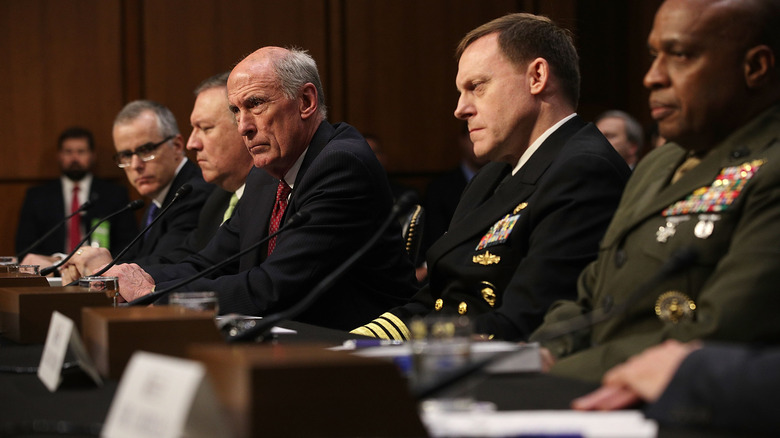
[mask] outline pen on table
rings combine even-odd
[[[344,341],[343,346],[346,349],[356,349],[373,347],[403,345],[404,341],[394,340],[368,339],[352,339]]]

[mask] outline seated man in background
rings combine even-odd
[[[48,255],[55,253],[67,253],[76,247],[96,221],[120,209],[129,202],[127,190],[122,186],[94,177],[92,170],[96,157],[94,139],[91,131],[77,126],[65,130],[59,135],[57,158],[61,173],[60,178],[28,190],[21,209],[16,236],[16,250],[23,264],[35,264],[46,267],[59,260],[59,256]],[[92,236],[92,242],[116,253],[131,241],[137,232],[135,220],[132,212],[127,211],[102,224]],[[92,201],[92,206],[82,213],[76,215],[35,247],[29,248],[33,243],[88,201]]]
[[[780,385],[780,351],[776,348],[763,350],[734,345],[690,343],[669,340],[660,345],[653,347],[606,372],[601,389],[573,401],[572,408],[580,410],[612,410],[630,407],[642,401],[650,403],[645,410],[647,416],[667,425],[691,426],[692,425],[734,429],[741,432],[752,431],[775,433],[780,429],[780,422],[776,400]]]
[[[605,136],[615,149],[627,163],[632,170],[635,167],[638,160],[638,152],[643,149],[644,135],[642,127],[636,119],[627,113],[618,110],[605,111],[595,119],[596,126]]]
[[[776,315],[780,302],[777,286],[780,282],[780,143],[780,69],[775,65],[780,46],[776,30],[780,24],[780,3],[757,0],[666,0],[658,10],[648,41],[654,60],[644,79],[653,118],[658,121],[661,135],[671,141],[645,157],[633,173],[614,218],[602,242],[598,259],[580,275],[577,300],[556,302],[530,340],[540,341],[557,360],[551,368],[552,373],[597,382],[608,369],[649,347],[671,338],[685,342],[693,339],[780,343],[780,323]],[[603,320],[582,330],[568,329],[584,317]]]
[[[233,115],[228,111],[227,90],[226,86],[229,71],[204,80],[195,90],[196,99],[190,119],[193,130],[186,145],[188,149],[196,152],[196,160],[202,172],[204,181],[217,185],[200,210],[197,228],[191,232],[176,248],[161,254],[143,256],[132,261],[141,265],[176,263],[203,249],[215,234],[220,225],[231,216],[244,190],[246,178],[253,165],[251,156],[244,145],[241,137],[238,133]],[[100,269],[111,261],[111,255],[101,248],[85,248],[75,256],[61,269],[64,284],[83,275],[88,275]]]
[[[526,339],[542,320],[543,315],[554,300],[576,296],[576,278],[585,265],[596,257],[599,241],[613,213],[630,172],[626,164],[593,124],[586,123],[574,113],[578,102],[580,82],[578,58],[569,33],[545,17],[521,13],[502,16],[466,34],[456,50],[459,63],[456,85],[461,95],[454,116],[467,122],[476,157],[491,160],[470,182],[462,196],[448,230],[428,251],[429,284],[421,289],[409,304],[392,310],[352,332],[381,338],[410,339],[409,322],[414,316],[432,314],[469,315],[477,333],[493,338],[511,340]]]
[[[297,303],[327,275],[354,253],[373,235],[391,212],[392,196],[384,171],[362,136],[348,124],[329,124],[321,83],[314,60],[306,52],[265,46],[246,57],[233,70],[228,81],[228,99],[242,136],[257,168],[250,171],[243,200],[231,219],[223,225],[205,249],[178,264],[149,268],[148,273],[135,264],[116,265],[106,274],[119,276],[122,296],[131,300],[202,271],[257,243],[278,229],[297,212],[309,212],[310,221],[286,231],[207,277],[191,282],[179,290],[212,290],[218,292],[220,313],[266,315],[284,310]],[[412,294],[413,268],[404,248],[398,222],[394,221],[377,242],[340,280],[297,319],[311,324],[346,330],[382,310],[405,303]]]
[[[161,257],[178,247],[188,234],[196,227],[200,211],[214,187],[203,180],[200,169],[184,155],[184,142],[173,114],[168,108],[154,101],[138,100],[127,104],[116,116],[113,128],[113,137],[116,150],[115,163],[124,170],[129,181],[141,195],[150,202],[143,216],[142,228],[153,221],[160,210],[168,206],[173,200],[178,190],[185,184],[192,185],[192,191],[174,204],[158,222],[123,256],[122,260],[134,260],[144,257]]]

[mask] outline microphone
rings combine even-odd
[[[187,196],[192,190],[192,186],[189,184],[184,184],[178,189],[173,198],[165,207],[161,209],[154,219],[127,245],[113,258],[111,262],[95,273],[91,274],[93,276],[99,276],[115,265],[122,256],[133,247],[136,242],[159,220],[163,217],[166,212],[179,200]],[[67,286],[78,284],[78,280],[75,280]]]
[[[351,256],[321,281],[301,300],[287,309],[264,317],[254,326],[227,338],[227,342],[236,342],[254,340],[268,331],[280,321],[294,318],[310,307],[323,293],[331,288],[335,282],[341,278],[349,268],[369,250],[379,239],[391,223],[402,213],[406,212],[414,202],[414,195],[408,192],[400,197],[391,210],[385,221],[369,240]]]
[[[311,216],[308,211],[299,211],[293,215],[275,232],[269,235],[239,252],[208,268],[169,287],[143,296],[129,302],[127,306],[134,306],[151,304],[160,298],[179,288],[211,273],[219,269],[236,260],[247,253],[257,249],[261,245],[285,230],[295,228],[308,222]]]
[[[658,270],[653,276],[638,287],[623,301],[619,305],[602,307],[570,319],[550,324],[547,329],[534,339],[534,342],[543,342],[581,330],[591,327],[624,312],[640,298],[659,285],[662,281],[687,269],[697,261],[698,253],[692,246],[675,251],[671,256]]]
[[[672,255],[650,279],[643,283],[636,289],[619,305],[606,308],[602,307],[585,314],[566,320],[551,324],[546,332],[535,338],[534,342],[543,342],[593,326],[626,311],[628,307],[661,283],[662,281],[687,269],[698,259],[698,253],[694,248],[689,247],[675,251]],[[504,351],[466,364],[426,384],[413,387],[412,392],[416,400],[428,398],[464,378],[481,371],[491,364],[515,352],[513,351]]]
[[[77,211],[74,212],[67,216],[38,239],[31,244],[26,248],[18,253],[16,256],[18,260],[21,260],[23,255],[27,254],[55,232],[55,231],[61,227],[69,220],[74,216],[83,212],[89,209],[94,206],[93,200],[89,199],[80,206]]]
[[[58,267],[67,262],[90,237],[95,230],[104,222],[116,216],[117,215],[129,210],[135,210],[140,208],[144,205],[144,201],[140,200],[134,200],[129,203],[120,209],[99,220],[86,234],[84,238],[79,243],[76,248],[69,253],[65,258],[48,267],[41,269],[40,273],[43,277],[55,271]]]

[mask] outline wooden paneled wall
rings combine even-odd
[[[456,101],[454,47],[467,30],[508,12],[522,11],[546,14],[573,31],[582,56],[583,94],[580,113],[587,118],[612,107],[628,110],[647,122],[646,95],[641,87],[641,76],[647,65],[645,38],[659,0],[628,2],[621,0],[584,1],[570,0],[31,0],[0,0],[0,132],[3,144],[0,162],[0,189],[4,195],[0,212],[0,254],[12,254],[20,204],[27,187],[58,176],[55,141],[61,130],[72,125],[86,126],[95,133],[98,151],[97,175],[127,184],[123,172],[113,165],[111,133],[112,118],[125,103],[140,98],[157,100],[172,108],[184,136],[189,134],[189,114],[193,100],[192,90],[203,78],[229,69],[243,56],[264,45],[298,46],[309,50],[318,63],[323,80],[331,121],[346,121],[381,138],[388,157],[390,174],[422,189],[432,176],[457,164],[458,158],[454,143],[459,123],[452,115]]]

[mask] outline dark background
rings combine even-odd
[[[62,128],[79,124],[95,131],[98,154],[97,175],[127,184],[124,173],[112,163],[111,129],[114,116],[126,102],[140,98],[157,100],[173,109],[185,139],[190,132],[189,119],[195,85],[210,75],[229,69],[243,56],[264,45],[298,46],[308,50],[318,63],[326,93],[330,122],[345,121],[380,138],[388,157],[390,177],[422,191],[431,178],[457,164],[459,158],[455,142],[459,124],[452,114],[456,104],[454,48],[461,37],[472,28],[506,13],[523,11],[547,15],[572,31],[580,54],[583,83],[579,114],[590,121],[604,109],[622,109],[636,116],[645,125],[650,124],[642,78],[650,62],[645,43],[659,0],[260,0],[0,0],[0,142],[0,188],[4,196],[0,210],[0,254],[11,254],[21,201],[27,187],[58,176],[55,141]]]

